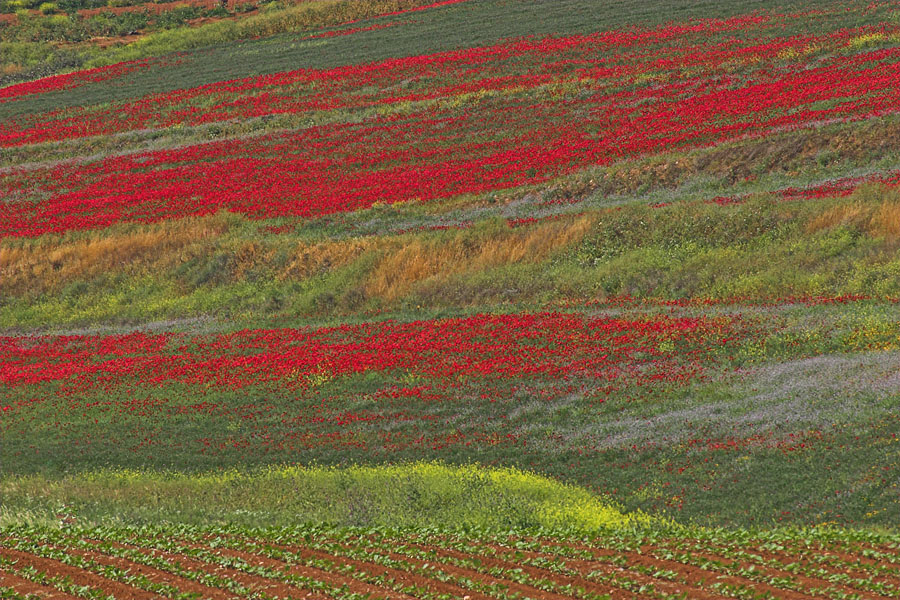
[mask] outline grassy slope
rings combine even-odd
[[[155,16],[139,12],[129,12],[117,15],[103,14],[92,17],[73,15],[27,16],[14,22],[0,23],[4,55],[0,64],[0,83],[5,84],[43,77],[57,73],[197,48],[272,35],[289,31],[294,32],[337,26],[373,16],[403,10],[430,3],[429,0],[386,0],[362,3],[343,0],[311,0],[283,5],[252,0],[229,12],[217,6],[213,8],[183,7]],[[110,38],[125,35],[124,40],[110,44]],[[214,23],[196,24],[198,17],[203,22],[213,17]],[[130,34],[136,29],[141,33],[137,41]]]
[[[2,242],[5,293],[0,298],[0,326],[13,333],[107,327],[117,331],[152,320],[186,319],[160,327],[215,331],[260,326],[283,326],[545,308],[627,294],[655,298],[744,298],[748,301],[796,295],[898,295],[897,192],[869,185],[850,197],[788,204],[765,194],[784,187],[897,168],[897,150],[883,132],[897,129],[896,118],[800,131],[703,150],[670,154],[594,169],[536,188],[430,204],[378,207],[338,219],[319,219],[277,235],[235,215]],[[576,399],[519,412],[503,432],[528,433],[530,449],[486,444],[442,454],[449,463],[480,461],[535,470],[610,493],[625,506],[704,524],[755,526],[787,522],[890,526],[900,518],[896,481],[900,458],[895,436],[897,390],[890,377],[899,343],[895,304],[878,300],[834,306],[684,308],[686,314],[742,314],[766,334],[746,342],[734,364],[748,373],[632,401],[609,402],[595,412]],[[136,71],[114,86],[96,85],[41,95],[10,110],[0,103],[0,117],[114,100],[259,73],[306,67],[326,67],[491,43],[508,36],[590,32],[632,24],[747,12],[756,4],[693,3],[679,10],[649,2],[599,9],[596,3],[572,0],[532,3],[479,0],[418,13],[413,24],[304,43],[291,34],[212,47],[191,53],[164,78]],[[47,472],[51,478],[68,469],[146,465],[191,470],[296,461],[296,455],[253,455],[236,448],[208,458],[192,453],[129,452],[111,443],[73,449],[72,442],[89,431],[102,441],[114,439],[123,422],[93,423],[72,409],[68,433],[58,429],[50,412],[36,413],[41,424],[11,422],[3,433],[21,445],[4,445],[3,462],[13,473]],[[124,145],[185,143],[213,133],[190,131],[159,138],[99,139],[11,151],[4,164],[104,153]],[[235,413],[196,423],[169,422],[156,433],[173,448],[205,435],[244,433]],[[392,382],[389,377],[328,382],[319,394],[342,398],[341,411],[381,410],[364,395]],[[416,450],[394,455],[319,448],[302,456],[329,464],[429,458]],[[290,407],[295,400],[263,390],[219,395],[217,399],[233,410],[252,401]],[[510,229],[504,219],[572,212],[571,216],[529,227]],[[397,234],[397,230],[467,222],[477,221],[471,229]],[[705,203],[711,196],[756,193],[745,204],[722,206]],[[476,409],[487,421],[519,406],[483,404]],[[55,393],[51,387],[12,391],[12,402]],[[197,393],[187,388],[147,391],[150,398]],[[547,209],[540,201],[566,197],[571,204]],[[117,56],[130,58],[155,52],[150,45]],[[675,174],[658,168],[677,163],[691,165]],[[450,421],[458,416],[450,405],[441,416]],[[669,310],[637,306],[635,313]],[[146,427],[138,418],[126,426]],[[785,10],[804,5],[779,3]]]
[[[669,516],[685,523],[756,526],[790,523],[888,526],[899,517],[894,480],[900,467],[894,410],[897,396],[892,369],[900,349],[895,304],[874,301],[832,305],[687,307],[682,309],[598,306],[598,312],[640,319],[642,314],[738,316],[751,331],[714,354],[716,363],[704,363],[713,379],[686,385],[635,381],[619,384],[604,396],[580,392],[536,398],[538,389],[552,390],[553,380],[524,381],[524,391],[514,392],[502,381],[469,381],[439,402],[378,399],[377,391],[395,385],[431,385],[437,393],[445,383],[426,374],[385,372],[317,379],[313,388],[305,392],[251,386],[231,391],[176,382],[147,386],[122,380],[122,387],[83,389],[73,394],[53,382],[14,388],[7,402],[21,407],[8,417],[3,436],[19,443],[4,448],[4,463],[12,473],[42,473],[51,478],[66,472],[119,467],[195,471],[223,468],[251,468],[299,460],[329,465],[425,460],[519,466],[609,494],[626,507]],[[370,415],[363,421],[346,423],[346,415]],[[30,405],[33,397],[47,398],[42,404]]]
[[[210,315],[223,319],[297,318],[307,320],[419,309],[472,310],[480,306],[539,306],[547,302],[586,301],[627,295],[660,298],[773,298],[814,295],[899,297],[897,246],[900,199],[897,190],[865,186],[849,197],[791,204],[761,195],[736,206],[720,206],[697,200],[659,208],[640,202],[613,209],[591,207],[589,201],[554,220],[527,227],[511,227],[505,219],[488,219],[471,228],[333,239],[319,225],[286,234],[270,234],[254,222],[233,215],[141,228],[123,228],[71,237],[64,242],[31,241],[6,246],[9,297],[0,306],[0,325],[9,332],[81,326],[96,323],[122,324]],[[424,220],[397,208],[368,210],[353,220],[406,224]],[[42,258],[49,253],[61,267],[53,267]],[[117,248],[116,262],[106,251]]]
[[[259,74],[274,73],[302,68],[328,68],[493,44],[509,37],[584,34],[627,27],[634,24],[651,26],[669,22],[714,16],[723,18],[774,6],[785,12],[805,7],[801,0],[773,3],[760,0],[749,2],[693,2],[676,8],[662,2],[634,3],[628,0],[599,4],[582,0],[536,1],[476,0],[419,12],[406,24],[347,36],[303,41],[303,31],[253,40],[231,41],[192,52],[180,64],[167,68],[164,79],[155,73],[135,72],[114,87],[99,85],[82,87],[76,92],[55,92],[35,98],[12,112],[0,104],[0,118],[72,106],[114,101],[140,94],[155,93]],[[163,37],[158,48],[137,45],[114,56],[111,60],[130,60],[172,51],[172,44]],[[360,27],[376,23],[394,21],[402,17],[385,17],[380,19],[364,20],[353,26]],[[846,26],[861,26],[875,21],[874,17],[859,17]],[[167,35],[188,37],[202,35],[203,28]],[[777,35],[790,35],[792,30],[778,30]],[[840,5],[839,0],[831,0],[826,5]],[[297,10],[309,10],[301,5]]]

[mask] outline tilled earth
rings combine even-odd
[[[567,598],[896,598],[900,593],[900,546],[890,538],[844,538],[840,535],[799,537],[767,535],[765,539],[710,534],[698,539],[678,535],[651,539],[619,534],[583,540],[506,535],[489,538],[468,538],[450,534],[404,534],[401,538],[370,531],[318,529],[212,533],[199,531],[166,535],[164,530],[13,530],[0,536],[0,591],[4,598],[242,598],[457,598],[465,599],[514,598],[562,599]]]

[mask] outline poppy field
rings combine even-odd
[[[764,14],[631,31],[509,42],[491,46],[330,69],[283,72],[155,94],[96,108],[90,106],[15,116],[35,95],[92,82],[111,85],[130,71],[119,64],[86,76],[83,84],[51,80],[5,87],[4,108],[12,113],[0,131],[0,145],[11,147],[146,130],[288,115],[375,113],[361,121],[339,120],[280,135],[267,134],[162,151],[133,153],[96,162],[6,171],[1,188],[5,196],[24,197],[5,209],[0,235],[28,236],[107,226],[119,222],[148,222],[227,210],[255,218],[312,217],[367,208],[377,203],[418,202],[544,182],[579,169],[666,150],[682,149],[833,120],[858,120],[890,113],[897,104],[896,48],[879,46],[900,38],[900,26],[881,25],[841,29],[831,34],[775,37],[762,44],[754,34],[781,28],[805,14]],[[739,29],[749,41],[713,41]],[[800,57],[809,67],[800,71],[789,60]]]
[[[646,306],[627,299],[578,312],[487,314],[404,322],[390,320],[324,327],[237,330],[226,333],[143,333],[3,337],[4,437],[20,442],[4,450],[5,463],[21,474],[123,467],[200,472],[213,468],[254,468],[296,462],[337,465],[436,460],[457,464],[479,462],[539,471],[604,492],[627,508],[716,525],[779,523],[889,524],[895,519],[899,449],[893,405],[900,334],[893,319],[897,305],[851,297],[798,299],[779,305]],[[720,502],[756,480],[768,481],[764,487],[747,489],[724,510]],[[848,306],[863,308],[867,316],[850,321],[842,314]],[[769,483],[790,476],[793,486],[772,488]],[[846,478],[848,487],[835,489],[836,481]],[[841,462],[826,461],[839,450]],[[851,346],[859,354],[837,354]]]
[[[706,3],[503,0],[309,0],[256,4],[212,19],[148,28],[119,44],[82,36],[72,46],[23,38],[32,26],[63,33],[61,15],[21,14],[0,24],[0,50],[31,60],[0,75],[0,598],[897,598],[900,496],[900,3],[790,0]]]
[[[512,314],[400,323],[386,322],[313,329],[247,330],[210,336],[128,334],[105,336],[4,339],[3,382],[10,394],[3,410],[5,434],[37,441],[8,451],[10,460],[48,461],[46,439],[71,447],[67,462],[80,453],[87,464],[97,459],[96,452],[116,446],[130,454],[120,458],[133,464],[200,461],[243,454],[245,461],[325,452],[380,455],[451,454],[456,450],[525,447],[533,436],[517,430],[522,424],[507,422],[516,405],[537,402],[547,405],[578,393],[587,412],[612,397],[626,402],[653,389],[679,387],[709,378],[707,371],[719,369],[715,360],[739,337],[740,329],[728,319],[678,318],[623,319],[593,318],[572,314]],[[251,393],[255,401],[233,404]]]

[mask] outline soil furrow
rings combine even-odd
[[[136,551],[149,557],[160,558],[181,568],[231,580],[255,593],[263,593],[269,596],[275,597],[310,600],[329,600],[329,596],[323,593],[294,586],[277,580],[246,572],[238,569],[204,561],[185,555],[145,546],[105,540],[103,542],[111,546]]]
[[[890,598],[885,596],[878,595],[873,592],[856,589],[840,583],[835,583],[822,579],[798,573],[793,573],[783,570],[748,561],[720,556],[692,549],[691,553],[694,557],[712,561],[717,561],[729,568],[744,569],[750,567],[762,575],[772,578],[791,578],[805,590],[825,590],[831,588],[849,595],[863,591],[874,600],[880,598]]]
[[[895,544],[881,544],[869,542],[842,541],[843,547],[848,547],[858,552],[866,551],[867,550],[900,557],[900,547]]]
[[[590,561],[552,554],[510,548],[490,543],[487,547],[498,556],[507,556],[512,550],[519,556],[529,559],[559,558],[567,568],[579,574],[578,577],[564,575],[551,571],[498,558],[492,558],[479,555],[476,557],[486,564],[501,563],[508,565],[513,565],[537,576],[541,576],[565,584],[568,578],[572,584],[589,589],[589,586],[598,586],[597,582],[588,578],[588,574],[601,572],[612,577],[622,576],[639,585],[653,586],[653,589],[670,594],[678,594],[687,593],[690,598],[700,600],[720,600],[723,596],[702,589],[684,585],[674,581],[650,576],[637,571],[627,569],[602,561]],[[623,597],[627,598],[648,596],[636,596],[623,588],[600,586],[607,589],[601,593],[611,594],[614,598]],[[418,547],[432,549],[443,554],[475,557],[462,552],[435,546],[427,546],[423,545]]]
[[[844,555],[840,558],[847,564],[838,566],[805,558],[811,553],[838,558],[833,551],[822,548],[797,549],[794,554],[783,552],[774,552],[757,548],[740,546],[729,549],[742,551],[750,555],[755,555],[766,561],[775,561],[785,566],[794,563],[806,568],[821,570],[834,575],[845,575],[852,578],[871,581],[873,583],[885,584],[900,587],[900,578],[857,570],[853,568],[858,563],[875,565],[874,560],[868,563],[862,562],[861,557],[852,555]],[[849,592],[864,592],[874,598],[888,598],[865,589],[855,587],[849,583],[835,583],[807,574],[794,574],[776,567],[767,565],[768,568],[781,571],[785,574],[818,582],[817,587],[826,587],[831,586]],[[726,551],[730,548],[717,545],[708,545],[707,549],[713,551],[721,549]],[[757,561],[753,564],[761,564]]]
[[[847,565],[836,566],[810,561],[816,567],[829,569],[833,572],[840,573],[847,573],[865,579],[869,578],[873,581],[894,586],[900,589],[900,575],[894,575],[875,572],[879,569],[891,569],[896,573],[900,573],[900,569],[897,565],[863,557],[827,550],[817,553],[825,557],[830,557],[844,562]],[[864,570],[860,572],[847,570],[854,566]],[[873,573],[865,570],[865,566],[873,567]]]
[[[889,555],[900,556],[900,550],[889,548],[877,550],[873,547],[865,547],[856,549],[856,552],[845,551],[835,547],[830,547],[820,550],[811,550],[823,555],[830,555],[846,562],[883,568],[891,570],[899,575],[893,576],[884,575],[900,585],[900,560],[895,562],[881,558],[868,556],[863,556],[862,552],[866,550],[872,550]]]
[[[15,561],[17,565],[30,566],[51,576],[57,576],[68,577],[72,583],[112,594],[115,598],[125,600],[160,600],[164,597],[157,594],[119,582],[108,579],[98,574],[75,567],[54,559],[45,558],[25,552],[4,547],[0,547],[0,556]]]
[[[418,567],[432,566],[446,574],[479,582],[487,585],[500,584],[504,586],[511,592],[533,598],[540,598],[544,600],[565,600],[572,597],[559,594],[521,583],[497,575],[487,574],[477,570],[448,563],[424,560],[396,552],[384,551],[384,555],[394,560],[400,560],[414,565]],[[521,569],[530,575],[529,569],[519,564],[500,563],[492,564],[482,561],[486,566],[510,569]],[[474,600],[478,598],[491,598],[487,595],[473,590],[458,588],[460,592]],[[307,551],[317,553],[321,551],[300,548],[295,546],[285,545],[280,548],[293,552]],[[549,572],[539,572],[538,577],[559,583],[559,580],[554,581],[553,574]],[[595,582],[583,581],[587,585],[580,586],[587,588],[594,586],[600,587]],[[357,560],[362,568],[372,563],[363,563]],[[611,593],[607,588],[600,593]],[[638,598],[638,596],[628,595],[627,598]],[[470,555],[463,558],[472,558]]]
[[[414,585],[427,586],[435,589],[438,593],[446,594],[471,600],[491,600],[493,597],[478,591],[469,589],[449,582],[444,582],[437,579],[424,577],[375,563],[355,559],[345,556],[334,555],[327,552],[306,547],[242,538],[234,538],[253,543],[262,543],[275,549],[299,555],[301,559],[324,560],[352,565],[359,570],[378,576],[401,577],[405,580],[412,578]],[[396,555],[396,559],[407,560],[408,557]]]
[[[0,586],[12,589],[17,593],[23,595],[33,594],[47,600],[77,600],[77,597],[51,587],[40,584],[10,573],[0,571]]]
[[[702,589],[711,589],[709,585],[718,584],[744,588],[748,587],[763,593],[767,592],[777,598],[788,600],[811,600],[819,597],[792,590],[776,587],[767,583],[759,582],[745,577],[723,573],[719,571],[664,558],[644,553],[659,550],[654,546],[648,546],[642,547],[641,552],[618,550],[609,550],[578,543],[572,543],[569,547],[588,551],[599,557],[622,556],[628,561],[628,566],[632,565],[650,568],[669,570],[676,572],[680,578]]]
[[[374,598],[388,598],[392,600],[414,600],[413,596],[384,587],[377,586],[346,575],[268,557],[257,553],[218,546],[213,547],[180,540],[186,546],[205,550],[219,554],[225,557],[239,559],[253,565],[261,566],[299,576],[306,577],[325,582],[338,587],[345,586],[350,592],[370,595]],[[428,588],[434,587],[429,580],[415,577],[402,571],[386,568],[382,568],[377,575],[391,578],[402,584],[410,584]],[[325,554],[317,557],[339,564],[351,564],[355,567],[360,568],[356,561],[346,560],[340,557]],[[373,571],[365,569],[368,573]]]
[[[710,585],[717,584],[746,588],[751,588],[759,592],[768,593],[777,598],[791,600],[811,600],[815,597],[797,591],[775,587],[769,584],[735,575],[731,575],[681,562],[661,558],[644,553],[650,546],[643,548],[641,552],[610,549],[592,546],[577,542],[567,544],[571,548],[588,552],[600,559],[623,558],[628,561],[622,568],[625,573],[633,574],[636,570],[630,567],[637,567],[649,570],[673,571],[681,581],[693,587],[689,594],[690,598],[727,598]],[[551,550],[526,552],[516,548],[512,548],[498,544],[487,545],[498,552],[522,552],[526,555],[530,554],[536,557],[554,557],[559,555]],[[588,560],[567,558],[571,565],[578,566],[579,570],[594,569],[597,564],[610,564],[602,560],[597,563]],[[557,545],[553,543],[546,546]]]
[[[504,569],[520,569],[533,578],[549,580],[559,585],[579,587],[588,592],[609,595],[614,599],[621,598],[649,598],[653,596],[632,593],[624,588],[603,584],[585,577],[586,572],[569,565],[567,557],[558,557],[566,567],[579,574],[578,576],[561,573],[546,569],[509,560],[498,553],[494,557],[466,553],[458,550],[424,544],[407,543],[406,546],[433,553],[440,558],[447,557],[464,560],[477,560],[486,567]],[[611,565],[604,565],[603,571],[610,576],[627,576],[629,580],[642,585],[653,585],[655,589],[677,594],[683,592],[685,588],[669,581],[649,577],[639,573],[628,572]],[[521,556],[527,558],[538,558],[538,555],[528,556],[529,552],[522,552]],[[589,572],[602,570],[595,563]]]
[[[160,569],[123,558],[102,553],[98,551],[88,551],[67,546],[56,548],[77,556],[94,561],[102,565],[114,567],[127,570],[131,573],[142,575],[154,583],[169,585],[178,588],[181,592],[199,594],[202,598],[212,600],[232,600],[240,597],[219,588],[211,587],[190,579]]]
[[[95,547],[69,546],[66,541],[31,540],[39,546],[17,548],[0,545],[0,556],[16,565],[8,572],[0,571],[0,587],[53,600],[72,600],[76,597],[58,588],[29,580],[16,573],[23,566],[125,600],[162,600],[162,594],[191,594],[210,600],[230,600],[262,594],[272,598],[328,600],[332,597],[318,587],[384,600],[415,600],[423,594],[472,600],[493,600],[497,595],[546,600],[569,600],[578,595],[607,596],[615,600],[681,596],[698,600],[719,600],[737,595],[758,594],[789,600],[839,597],[892,598],[892,592],[864,589],[870,584],[897,584],[898,576],[877,573],[881,567],[896,569],[896,563],[866,557],[826,545],[759,549],[747,544],[730,546],[726,543],[701,544],[700,540],[675,540],[616,548],[576,541],[532,540],[540,544],[525,550],[505,543],[469,540],[469,544],[444,546],[439,538],[386,540],[370,537],[321,540],[326,543],[314,548],[229,535],[207,536],[200,541],[175,539],[171,551],[157,548],[152,540],[146,545],[84,538]],[[53,558],[59,551],[91,563],[81,567]],[[192,579],[192,571],[217,577],[204,583]],[[291,575],[312,580],[307,584],[280,580]],[[844,575],[861,581],[828,581],[830,575]],[[246,546],[227,547],[216,543],[228,538]],[[816,555],[846,562],[846,566],[816,559]],[[159,564],[143,564],[141,556],[157,560]],[[564,554],[566,547],[583,554],[574,556]],[[155,592],[149,583],[169,586]],[[104,574],[106,568],[117,569],[109,578]],[[137,582],[118,573],[141,577]],[[193,550],[203,551],[199,558],[191,556]],[[809,570],[809,574],[796,572],[798,566]],[[118,550],[131,551],[131,556],[119,555]],[[279,556],[280,551],[296,556]]]

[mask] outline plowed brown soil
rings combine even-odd
[[[48,586],[45,586],[25,579],[16,575],[0,571],[0,587],[5,587],[11,589],[21,595],[27,595],[32,594],[48,600],[76,600],[77,597]]]
[[[506,579],[498,575],[486,575],[476,570],[461,567],[443,562],[430,562],[393,552],[378,552],[394,560],[401,560],[418,567],[427,568],[431,566],[440,571],[449,575],[490,585],[498,584],[506,587],[508,591],[527,597],[539,597],[546,600],[566,600],[570,597],[543,590]],[[329,555],[323,552],[315,551],[319,555],[331,556],[332,561],[349,562],[358,568],[365,570],[388,569],[376,564],[356,560],[340,555]],[[445,591],[438,593],[451,593],[455,595],[469,596],[473,600],[490,597],[476,591],[449,584],[444,584]],[[431,588],[436,581],[422,577],[417,577]],[[281,548],[291,551],[299,551],[297,547],[287,546]],[[394,569],[389,570],[403,573]]]
[[[705,552],[700,552],[695,549],[690,552],[694,557],[711,561],[715,560],[727,567],[734,569],[752,568],[762,576],[773,578],[792,578],[800,588],[807,591],[833,589],[848,595],[858,593],[860,590],[838,583],[833,583],[824,579],[816,578],[756,563],[726,558]],[[879,595],[867,591],[868,596],[874,600],[880,598],[888,597]],[[817,594],[813,597],[832,597],[823,593]]]
[[[842,553],[826,548],[795,548],[792,553],[784,552],[774,552],[753,547],[741,548],[746,554],[758,556],[763,561],[777,562],[783,565],[794,564],[824,572],[830,575],[846,576],[852,579],[868,580],[873,583],[888,585],[900,588],[900,577],[893,577],[881,573],[876,575],[863,569],[857,569],[852,567],[863,565],[878,566],[876,562],[859,556]],[[798,574],[798,579],[811,586],[819,588],[833,587],[849,594],[863,592],[874,598],[885,598],[890,596],[878,595],[859,587],[855,587],[850,581],[840,584],[821,579],[806,577]],[[824,562],[807,558],[813,554],[823,557],[831,557],[842,562],[839,564],[828,564]],[[719,550],[720,546],[709,546],[707,550]],[[757,561],[748,561],[746,565],[755,564],[762,564]],[[778,572],[787,575],[787,573],[778,569]]]
[[[748,578],[725,574],[713,569],[708,569],[667,559],[652,555],[658,548],[651,546],[642,547],[641,552],[627,551],[616,551],[579,544],[570,544],[571,547],[589,551],[598,556],[618,555],[627,558],[629,568],[632,566],[674,571],[681,579],[699,588],[706,588],[713,583],[752,588],[763,594],[767,593],[774,597],[786,599],[807,600],[820,597],[782,588],[777,588],[766,583],[758,582]],[[724,564],[728,559],[719,559]]]
[[[879,561],[896,569],[900,569],[900,549],[892,545],[879,545],[867,543],[845,543],[842,546],[845,551],[857,555],[862,552],[867,551],[873,551],[886,556],[891,557],[892,560],[887,560],[879,559]]]
[[[578,587],[592,593],[609,595],[612,599],[639,598],[651,597],[596,582],[583,576],[586,574],[602,572],[607,575],[625,577],[630,581],[643,585],[649,584],[660,590],[677,594],[685,591],[683,587],[664,580],[654,579],[638,573],[626,573],[624,569],[600,563],[591,563],[590,569],[581,569],[569,564],[570,559],[563,559],[564,565],[582,576],[573,576],[528,565],[516,561],[497,557],[506,556],[500,552],[494,558],[480,555],[475,556],[459,551],[436,546],[408,544],[408,546],[431,552],[438,558],[475,559],[487,567],[506,569],[520,569],[534,579],[551,581],[558,585]],[[538,556],[529,556],[530,553],[517,551],[517,555],[523,558],[535,558]]]
[[[709,569],[662,558],[654,554],[665,549],[655,545],[644,545],[639,552],[618,550],[592,546],[580,543],[565,543],[567,547],[591,553],[600,560],[596,562],[582,559],[566,558],[567,565],[582,573],[586,573],[596,569],[596,564],[604,564],[610,566],[609,559],[623,559],[627,562],[622,572],[633,578],[638,574],[634,568],[657,571],[667,571],[676,573],[678,580],[687,586],[686,590],[691,598],[720,598],[724,597],[708,586],[717,583],[753,589],[762,594],[769,593],[772,597],[805,599],[821,597],[782,588],[776,588],[768,584],[743,577],[725,574],[714,569]],[[532,558],[544,558],[560,555],[549,549],[559,545],[547,543],[548,550],[543,552],[522,550],[495,544],[489,544],[490,549],[499,555],[505,553],[513,553]],[[715,561],[724,566],[731,566],[732,560],[716,555],[706,555],[706,560]],[[649,582],[656,586],[660,585],[655,581]]]
[[[123,558],[104,554],[98,551],[89,551],[67,547],[65,551],[70,554],[94,561],[105,566],[111,566],[126,570],[130,573],[142,575],[154,583],[165,584],[178,588],[183,594],[197,594],[204,599],[215,600],[230,600],[239,597],[219,589],[204,585],[190,579],[149,566]]]
[[[651,586],[656,590],[675,595],[687,593],[690,598],[700,600],[716,600],[724,597],[684,582],[674,581],[646,575],[637,571],[624,568],[603,560],[593,561],[566,557],[562,559],[566,567],[579,574],[580,578],[573,578],[574,581],[583,581],[598,585],[585,578],[594,573],[601,573],[623,579],[623,584],[627,581],[635,583],[641,586]],[[515,560],[515,556],[530,559],[543,559],[558,555],[540,552],[514,549],[499,545],[489,544],[488,549],[494,553],[496,557],[506,556],[508,561]],[[626,593],[623,589],[610,587],[605,593],[611,594],[615,598],[628,598],[639,597],[630,592]],[[533,567],[528,567],[519,563],[521,568],[536,576],[548,577],[550,572]]]
[[[103,576],[51,559],[41,557],[21,551],[0,547],[0,556],[15,561],[17,565],[30,566],[48,575],[67,577],[75,584],[106,592],[121,600],[158,600],[164,598],[157,594],[108,579]]]
[[[103,567],[112,567],[155,583],[169,585],[179,593],[217,600],[229,600],[250,596],[327,600],[330,595],[317,589],[316,582],[373,599],[412,600],[423,595],[484,600],[496,597],[496,593],[546,600],[570,600],[570,590],[579,590],[576,595],[607,596],[616,600],[670,597],[716,600],[739,594],[794,600],[842,597],[875,599],[895,597],[897,563],[861,556],[866,548],[840,544],[803,547],[754,548],[752,544],[737,546],[710,544],[689,540],[659,541],[622,548],[547,538],[527,551],[509,543],[472,540],[462,545],[434,538],[385,540],[374,537],[335,540],[315,548],[232,536],[210,536],[197,540],[178,540],[167,550],[158,549],[155,541],[146,546],[84,538],[95,547],[73,547],[62,542],[34,540],[39,545],[93,562],[87,570],[6,546],[0,537],[0,556],[15,563],[12,572],[0,571],[0,586],[44,598],[70,600],[74,596],[16,575],[16,569],[29,566],[51,577],[67,577],[72,583],[128,600],[160,599],[159,594],[102,576]],[[879,595],[852,579],[890,586]],[[219,578],[204,583],[184,574],[205,573]],[[140,555],[167,562],[145,566]],[[798,574],[789,565],[809,566],[809,574]],[[116,556],[120,548],[138,552],[127,557]],[[834,562],[814,560],[814,555],[834,557]],[[832,582],[831,574],[849,576]],[[877,548],[890,556],[891,548]],[[254,573],[258,566],[270,571]],[[737,549],[744,554],[727,556]],[[219,581],[230,582],[219,589]],[[300,580],[282,579],[294,575]]]
[[[389,598],[399,600],[414,600],[413,596],[384,587],[375,586],[341,574],[287,562],[264,556],[257,553],[218,547],[213,550],[224,556],[241,559],[254,564],[262,565],[279,570],[284,569],[291,573],[313,578],[339,586],[346,585],[351,592],[370,594],[375,598]],[[404,587],[413,586],[439,593],[454,593],[462,588],[452,589],[440,582],[395,569],[313,550],[273,544],[266,544],[272,547],[291,552],[296,551],[302,557],[328,561],[338,565],[349,565],[354,567],[356,571],[390,579]]]
[[[280,581],[245,572],[237,569],[206,562],[184,555],[153,548],[115,542],[106,542],[115,547],[131,549],[152,557],[161,558],[173,564],[178,564],[184,569],[228,579],[256,593],[260,593],[273,597],[283,597],[310,600],[328,600],[326,595],[286,584]]]

